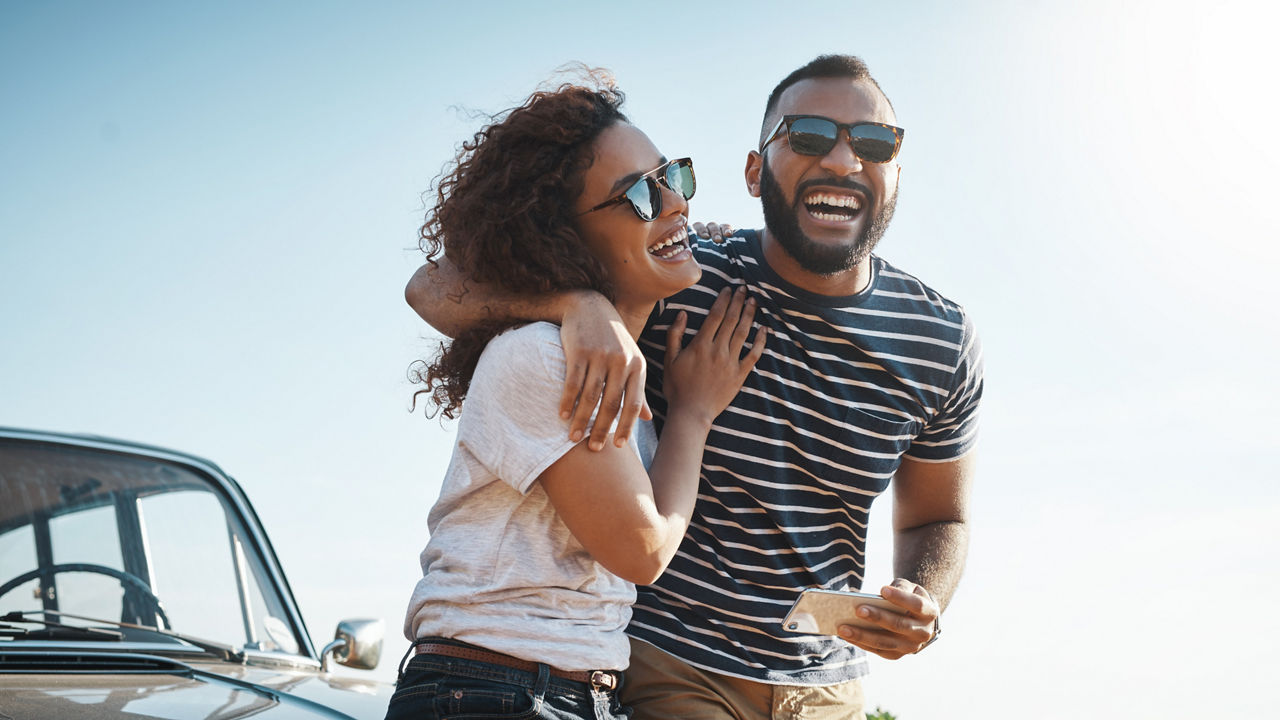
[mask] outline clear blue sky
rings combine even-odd
[[[453,429],[410,413],[405,368],[435,341],[402,301],[429,182],[482,117],[517,102],[566,61],[610,67],[629,96],[629,114],[668,156],[693,155],[699,174],[693,217],[756,226],[761,212],[743,188],[742,167],[770,87],[819,52],[854,52],[868,61],[907,127],[901,201],[880,253],[972,310],[986,343],[988,385],[969,572],[946,618],[947,636],[922,656],[875,664],[869,698],[905,718],[991,718],[1256,716],[1271,708],[1265,687],[1276,670],[1280,479],[1274,428],[1280,221],[1274,212],[1280,144],[1274,129],[1277,12],[1265,3],[1126,2],[582,3],[68,2],[0,2],[0,425],[95,433],[175,447],[214,459],[243,483],[267,524],[318,643],[342,616],[386,617],[389,643],[378,677],[389,678],[403,646],[398,631]],[[889,580],[888,500],[872,533],[871,585]]]

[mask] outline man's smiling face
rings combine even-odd
[[[830,275],[848,270],[865,261],[886,229],[895,209],[900,166],[894,161],[876,164],[859,159],[850,145],[847,132],[842,129],[833,148],[823,156],[801,155],[789,147],[785,131],[765,148],[760,162],[757,195],[761,197],[767,227],[774,238],[805,271],[820,275]],[[844,78],[813,78],[800,81],[785,90],[765,125],[771,126],[785,115],[817,115],[845,124],[866,121],[895,124],[895,118],[890,105],[878,88],[869,82]]]

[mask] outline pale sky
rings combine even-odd
[[[612,69],[629,98],[626,111],[668,157],[693,155],[700,181],[692,217],[755,227],[762,216],[741,178],[769,89],[791,70],[824,51],[857,53],[868,62],[905,126],[901,202],[879,253],[972,311],[985,344],[987,385],[969,567],[936,644],[920,656],[874,664],[868,698],[902,718],[1245,717],[1268,713],[1280,622],[1270,607],[1280,592],[1280,470],[1274,424],[1280,222],[1271,210],[1278,188],[1276,12],[1269,3],[1091,2],[486,3],[8,2],[0,13],[0,425],[117,436],[210,457],[242,483],[267,526],[318,647],[342,617],[383,617],[389,625],[383,663],[371,676],[390,680],[404,645],[399,628],[426,535],[425,520],[450,453],[454,427],[410,413],[406,366],[433,351],[434,337],[402,301],[403,285],[422,258],[414,247],[427,187],[461,141],[571,60]],[[868,587],[889,581],[888,499],[873,520]]]

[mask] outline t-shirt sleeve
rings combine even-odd
[[[952,389],[942,407],[912,444],[906,455],[913,459],[928,462],[948,462],[959,458],[971,450],[976,444],[978,432],[979,407],[983,389],[983,360],[980,342],[971,319],[966,312],[963,327],[963,336],[959,358],[953,377]]]
[[[458,443],[489,471],[521,493],[526,493],[543,471],[577,444],[569,440],[569,421],[560,418],[558,410],[566,365],[557,326],[536,324],[509,331],[492,340],[479,361],[463,406],[458,431]]]

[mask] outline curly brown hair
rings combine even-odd
[[[532,295],[576,289],[592,289],[612,299],[613,290],[603,266],[588,251],[578,232],[574,205],[583,188],[583,174],[593,161],[593,143],[608,126],[628,120],[619,109],[625,98],[606,71],[581,68],[582,80],[533,93],[524,103],[491,117],[489,123],[463,144],[453,162],[436,182],[436,200],[419,231],[420,246],[434,266],[442,254],[473,281],[497,286],[514,293]],[[409,369],[410,380],[429,386],[413,395],[427,394],[446,418],[455,418],[460,411],[482,350],[496,334],[524,323],[508,318],[485,322],[442,344],[430,365],[420,360]]]

